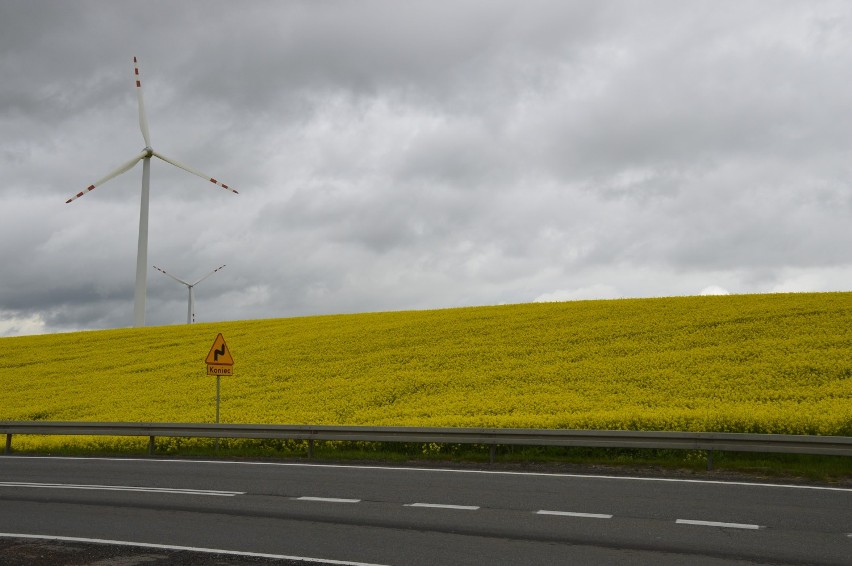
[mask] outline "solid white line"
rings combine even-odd
[[[543,477],[594,479],[701,484],[732,486],[763,487],[842,492],[852,493],[852,488],[830,487],[824,486],[728,481],[673,478],[642,477],[538,472],[520,472],[492,470],[421,468],[390,466],[373,466],[330,464],[317,464],[282,462],[221,461],[209,460],[159,459],[90,457],[17,456],[5,455],[2,459],[39,459],[132,462],[142,462],[164,464],[180,464],[246,465],[255,466],[302,467],[325,468],[340,468],[393,471],[496,475]]]
[[[717,527],[757,530],[761,528],[759,525],[748,524],[732,523],[708,521],[676,519],[676,524],[682,524]]]
[[[103,544],[180,551],[187,551],[211,554],[218,554],[275,559],[348,566],[384,566],[379,564],[295,556],[251,552],[247,552],[219,549],[182,546],[160,544],[89,538],[9,533],[0,533],[0,538],[19,538]]]
[[[54,489],[88,490],[107,491],[120,491],[196,495],[204,495],[213,496],[232,497],[236,495],[244,495],[244,492],[171,488],[144,487],[134,486],[100,485],[67,484],[49,483],[15,482],[0,482],[0,487],[14,487],[31,488]]]
[[[410,504],[404,504],[409,507],[434,508],[445,509],[464,510],[477,510],[481,507],[475,506],[452,505],[446,504],[415,503]]]
[[[330,498],[304,496],[302,497],[295,498],[296,500],[307,501],[321,502],[344,503],[358,503],[362,500],[358,499]]]
[[[539,510],[535,514],[546,515],[567,516],[571,517],[592,518],[607,519],[611,519],[614,515],[608,514],[582,513],[578,512],[551,511],[547,510]]]

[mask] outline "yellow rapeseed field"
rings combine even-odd
[[[207,376],[204,360],[217,333],[222,332],[236,361],[234,377],[222,377],[221,422],[311,424],[669,430],[852,435],[852,292],[590,301],[313,317],[84,332],[0,339],[1,420],[213,422],[215,407],[215,377]]]

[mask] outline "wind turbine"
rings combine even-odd
[[[224,264],[193,283],[189,283],[176,277],[162,269],[156,266],[152,266],[157,270],[178,282],[187,286],[189,294],[187,320],[187,324],[195,323],[194,302],[193,288],[205,279],[209,277],[226,266]]]
[[[149,195],[150,163],[151,157],[156,157],[174,166],[207,180],[216,185],[234,193],[239,193],[225,184],[188,166],[182,164],[159,153],[152,149],[144,106],[138,62],[134,56],[134,71],[138,104],[139,124],[145,144],[144,149],[130,160],[96,182],[67,200],[66,204],[71,202],[81,197],[110,180],[134,167],[139,161],[143,161],[142,184],[135,291],[134,302],[134,325],[138,327],[144,326],[145,322],[148,227]]]

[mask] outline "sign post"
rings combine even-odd
[[[207,375],[216,375],[216,403],[215,422],[218,424],[220,420],[220,398],[221,376],[226,375],[230,376],[234,375],[233,369],[234,361],[229,349],[226,344],[223,336],[220,332],[214,341],[205,361],[207,365]],[[216,440],[216,449],[218,452],[219,442],[218,437]]]

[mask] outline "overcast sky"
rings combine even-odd
[[[842,290],[852,289],[852,5],[848,2],[519,1],[515,2],[305,1],[64,2],[0,0],[0,336],[132,326],[142,164],[67,205],[64,201],[142,151],[131,59],[138,56],[153,149],[237,188],[237,196],[154,158],[151,167],[149,262],[190,281],[227,264],[195,289],[198,322],[598,298]],[[151,268],[148,273],[148,325],[185,323],[187,289]]]

